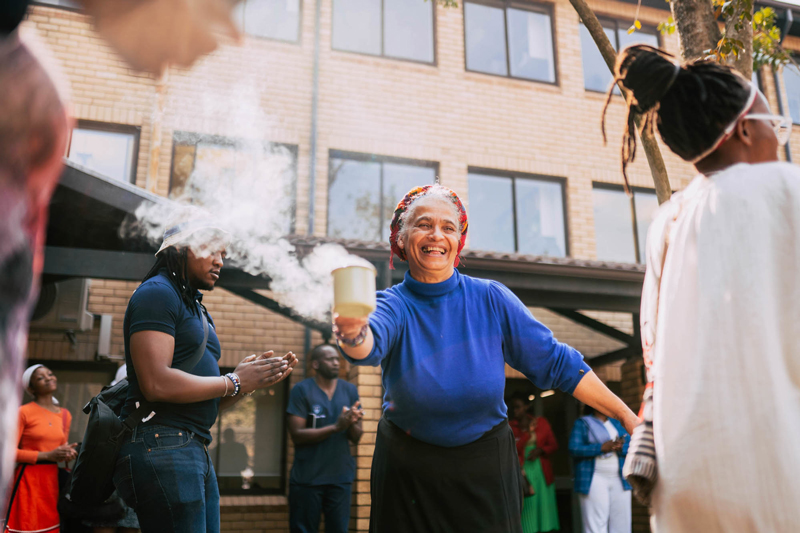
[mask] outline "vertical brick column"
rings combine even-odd
[[[362,532],[368,531],[370,511],[370,475],[378,422],[381,416],[382,391],[380,367],[351,366],[349,380],[358,387],[361,404],[364,410],[363,427],[364,433],[358,445],[354,447],[354,453],[357,469],[352,501],[351,524],[351,531]]]

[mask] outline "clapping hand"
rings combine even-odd
[[[338,431],[343,431],[348,429],[362,419],[363,415],[363,410],[360,405],[360,401],[358,401],[351,407],[343,407],[336,424]]]

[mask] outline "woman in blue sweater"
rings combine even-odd
[[[525,374],[540,389],[558,388],[622,421],[630,430],[638,419],[592,372],[579,352],[557,341],[512,292],[500,283],[461,275],[455,268],[467,235],[467,215],[455,192],[439,185],[413,188],[398,205],[391,224],[392,253],[410,264],[403,282],[378,294],[377,309],[368,319],[334,317],[334,331],[343,354],[354,364],[382,366],[385,395],[372,466],[370,531],[382,533],[455,531],[521,533],[522,487],[513,433],[508,424],[504,401],[505,363]]]

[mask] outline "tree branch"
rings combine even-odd
[[[646,155],[653,179],[659,204],[663,203],[671,197],[671,191],[668,176],[661,152],[653,132],[643,127],[641,117],[637,117],[636,124],[641,139],[641,143]],[[576,11],[595,42],[609,69],[613,74],[617,55],[595,14],[584,0],[569,0]],[[625,88],[618,84],[624,95],[628,92]]]

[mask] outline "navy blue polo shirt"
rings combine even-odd
[[[175,338],[173,366],[191,358],[203,340],[203,329],[199,306],[190,307],[181,298],[177,288],[167,276],[163,268],[157,275],[142,283],[131,297],[125,314],[123,326],[125,354],[129,384],[127,399],[121,413],[122,419],[135,409],[135,402],[143,399],[134,365],[130,353],[130,336],[141,331],[156,331],[166,333]],[[147,424],[162,424],[191,431],[211,441],[210,429],[218,416],[220,398],[209,400],[186,404],[160,403],[154,404],[155,417]],[[221,354],[221,347],[211,318],[208,314],[209,334],[204,355],[193,369],[186,372],[199,376],[220,377],[218,362]],[[198,290],[195,295],[196,302],[201,301],[202,296]]]
[[[355,461],[351,455],[349,442],[345,431],[335,433],[320,443],[296,447],[294,462],[290,477],[290,484],[310,485],[344,484],[353,482],[355,475]],[[350,383],[339,379],[332,399],[318,386],[314,378],[308,378],[295,385],[291,392],[287,408],[287,414],[300,417],[306,420],[310,414],[316,415],[316,428],[334,425],[338,419],[343,407],[351,407],[359,399],[357,388]]]

